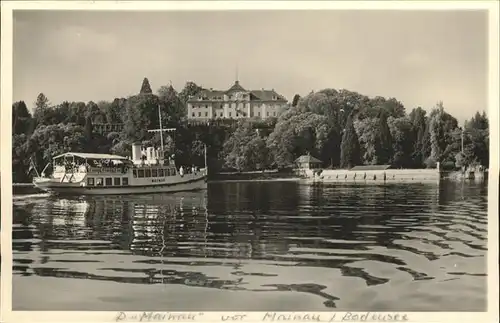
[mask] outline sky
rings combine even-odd
[[[241,85],[247,89],[274,89],[291,101],[295,94],[303,95],[326,88],[346,89],[370,96],[394,97],[405,105],[407,112],[419,106],[429,110],[439,101],[443,101],[445,109],[460,121],[472,117],[476,111],[487,111],[488,59],[488,17],[485,11],[251,11],[138,12],[108,11],[15,11],[13,43],[13,101],[24,100],[31,109],[38,94],[42,91],[53,104],[69,101],[98,101],[130,96],[139,92],[143,78],[147,76],[154,92],[161,86],[171,84],[180,92],[187,81],[193,81],[206,88],[228,89],[238,76]]]

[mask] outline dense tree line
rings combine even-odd
[[[172,137],[165,137],[165,146],[175,157],[177,163],[203,165],[205,144],[208,149],[208,162],[212,169],[254,170],[289,167],[301,155],[309,153],[324,161],[324,167],[350,167],[360,164],[391,164],[397,167],[434,167],[438,161],[446,167],[459,167],[480,164],[488,167],[489,128],[486,113],[478,113],[460,128],[456,119],[444,111],[443,103],[439,103],[428,113],[419,106],[407,114],[403,105],[394,98],[387,99],[380,97],[370,98],[355,92],[344,90],[327,89],[311,93],[303,97],[296,95],[293,101],[279,117],[264,120],[250,119],[227,124],[191,125],[187,121],[187,98],[200,92],[203,88],[193,82],[188,82],[179,94],[171,85],[163,86],[154,95],[148,80],[144,79],[138,94],[125,98],[116,98],[112,101],[86,102],[63,102],[54,106],[43,93],[38,94],[32,114],[24,101],[14,102],[12,112],[12,138],[13,178],[15,182],[30,181],[27,171],[31,158],[40,170],[56,155],[69,151],[108,153],[130,156],[132,142],[159,146],[160,140],[159,134],[152,135],[147,130],[159,127],[158,105],[161,107],[161,118],[163,126],[178,129]],[[123,124],[123,131],[101,134],[93,130],[95,123]]]
[[[460,128],[456,119],[445,111],[441,101],[427,113],[423,108],[418,107],[407,113],[403,105],[394,98],[387,99],[382,97],[370,98],[358,93],[345,90],[326,89],[318,92],[313,92],[302,98],[296,94],[291,105],[278,119],[273,129],[268,136],[261,136],[254,144],[255,132],[250,131],[249,126],[234,133],[225,146],[226,166],[243,170],[253,170],[264,166],[270,168],[282,168],[292,166],[295,159],[304,154],[310,154],[317,157],[324,162],[324,167],[347,168],[362,164],[372,165],[387,164],[400,168],[415,168],[436,167],[438,161],[443,168],[451,169],[479,165],[489,167],[489,128],[486,114],[477,112],[473,118],[465,122],[464,128]],[[250,151],[261,158],[256,160],[246,157]],[[246,145],[251,148],[240,148]],[[260,153],[254,153],[258,148]],[[238,157],[244,160],[239,162]]]

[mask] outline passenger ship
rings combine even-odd
[[[57,156],[53,158],[53,174],[49,177],[40,176],[33,178],[33,184],[38,188],[44,191],[58,194],[83,195],[136,194],[189,191],[207,189],[208,170],[206,158],[206,146],[205,150],[205,167],[199,170],[193,167],[188,169],[181,167],[177,169],[174,160],[169,158],[165,163],[163,149],[163,131],[175,131],[175,129],[162,129],[160,120],[160,129],[148,131],[161,133],[161,150],[150,147],[143,149],[140,144],[132,144],[132,159],[117,155],[70,152]]]

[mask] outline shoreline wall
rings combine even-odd
[[[377,170],[353,171],[344,169],[330,170],[331,169],[324,170],[318,175],[316,170],[306,169],[308,170],[299,170],[298,173],[310,181],[317,182],[355,182],[359,183],[388,182],[439,182],[441,178],[441,172],[437,169],[397,169]]]

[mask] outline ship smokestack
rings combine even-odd
[[[150,161],[154,160],[155,159],[154,156],[154,148],[152,147],[147,147],[146,152],[147,160]]]
[[[137,143],[133,143],[132,146],[132,160],[135,161],[140,161],[141,159],[142,154],[141,149],[141,144]]]

